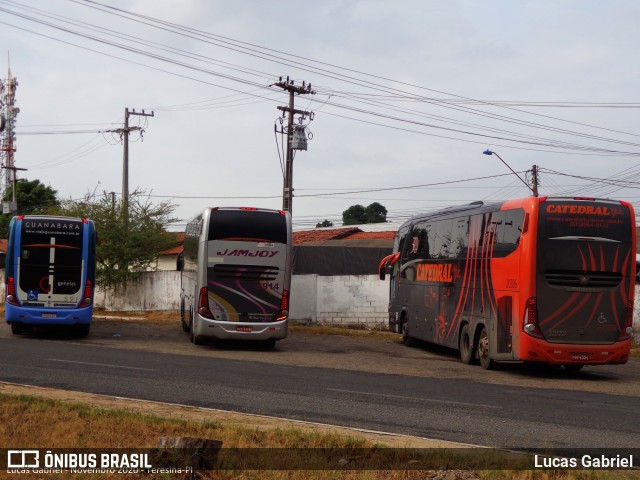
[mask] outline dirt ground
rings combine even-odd
[[[111,348],[126,349],[303,366],[321,367],[403,375],[472,380],[487,383],[544,388],[558,388],[634,396],[640,396],[640,360],[635,358],[625,365],[586,367],[578,374],[571,374],[561,368],[539,367],[517,364],[502,365],[496,370],[489,371],[460,363],[457,352],[438,347],[423,345],[412,349],[402,344],[398,335],[388,333],[370,337],[339,335],[317,335],[302,327],[293,328],[286,339],[279,341],[272,351],[240,344],[214,343],[201,346],[194,346],[182,330],[178,319],[160,317],[125,319],[105,315],[95,318],[89,337],[82,339],[67,338],[49,335],[52,341],[70,341]],[[218,420],[260,428],[285,428],[289,427],[336,432],[346,436],[364,436],[375,442],[404,447],[432,447],[452,444],[433,440],[343,428],[207,409],[133,400],[67,391],[0,383],[0,392],[41,396],[111,408],[120,407],[179,418],[202,420]],[[5,324],[0,327],[0,338],[12,338],[9,327]]]

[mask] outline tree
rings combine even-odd
[[[381,223],[386,222],[387,209],[378,202],[374,202],[365,208],[364,206],[358,204],[350,207],[343,212],[343,225],[355,225],[373,223]]]
[[[60,204],[58,199],[56,190],[43,184],[37,179],[31,181],[27,180],[17,180],[16,194],[18,214],[23,215],[34,215],[50,213],[59,208]],[[0,216],[0,238],[7,238],[8,234],[8,227],[11,219],[11,215],[5,214]],[[4,192],[3,201],[10,201],[13,197],[13,187],[11,186]]]
[[[144,270],[156,260],[159,252],[175,246],[175,240],[166,231],[167,224],[175,220],[171,215],[176,206],[165,201],[154,205],[144,191],[137,190],[129,194],[128,207],[128,218],[123,218],[123,202],[105,191],[101,196],[89,192],[82,201],[67,200],[62,202],[60,214],[77,217],[89,217],[95,222],[98,239],[96,251],[97,265],[97,282],[105,288],[113,290],[134,276],[137,271]]]
[[[365,223],[382,223],[386,222],[387,209],[384,206],[377,202],[374,202],[366,207],[365,216]]]
[[[326,219],[324,221],[316,224],[316,228],[331,227],[335,226],[334,225],[333,222],[330,221]]]
[[[350,207],[342,213],[343,225],[355,225],[362,224],[366,223],[366,210],[364,206],[357,204]]]

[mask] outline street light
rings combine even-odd
[[[536,191],[529,186],[529,184],[523,179],[496,153],[488,149],[483,152],[483,154],[488,155],[494,155],[499,158],[499,159],[515,176],[519,178],[522,183],[529,189],[533,196],[538,196]]]

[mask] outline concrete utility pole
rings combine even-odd
[[[307,84],[303,81],[302,86],[295,86],[293,81],[288,76],[284,82],[280,76],[280,81],[274,84],[289,92],[289,107],[276,107],[284,113],[288,113],[288,121],[286,129],[280,133],[287,133],[287,145],[283,194],[283,210],[292,212],[293,185],[292,181],[293,173],[293,150],[298,149],[306,150],[306,137],[300,145],[294,143],[294,134],[300,136],[304,137],[304,127],[294,127],[294,115],[308,116],[312,119],[312,112],[297,110],[294,107],[294,100],[295,94],[301,95],[306,94],[316,94],[311,89],[311,84]]]
[[[143,109],[142,112],[136,112],[134,108],[131,112],[128,108],[125,108],[124,128],[116,132],[121,133],[123,140],[123,180],[122,195],[123,201],[127,202],[129,195],[129,151],[128,144],[130,131],[143,131],[142,127],[129,127],[129,116],[134,115],[148,117],[153,117],[155,112],[145,113]]]

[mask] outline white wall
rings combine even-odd
[[[388,281],[381,281],[377,275],[347,276],[320,276],[314,275],[294,275],[292,280],[291,297],[291,318],[297,321],[326,323],[324,324],[361,325],[373,326],[388,323]]]
[[[114,291],[105,292],[101,287],[96,288],[95,301],[95,306],[106,310],[129,311],[162,310],[178,310],[180,302],[180,272],[174,271],[161,271],[139,272],[138,279],[128,282],[126,288],[120,286]]]

